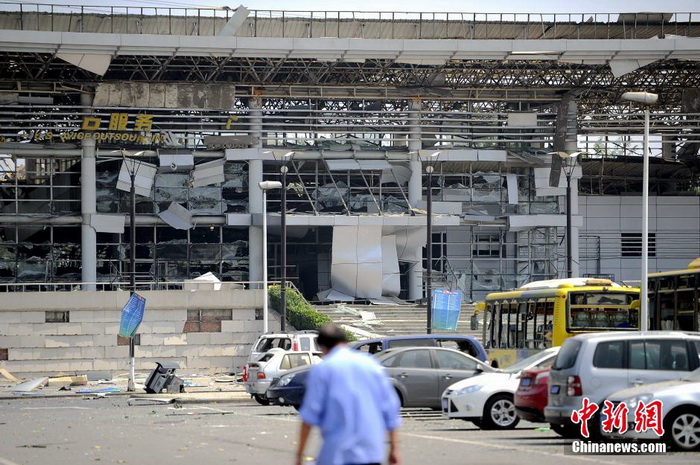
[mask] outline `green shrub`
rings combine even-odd
[[[324,325],[333,322],[329,317],[316,311],[314,307],[295,289],[289,288],[286,292],[286,319],[289,324],[298,330],[317,330]],[[268,288],[269,304],[279,312],[281,289],[279,285],[273,285]],[[346,331],[349,340],[352,341],[356,340],[353,334]]]

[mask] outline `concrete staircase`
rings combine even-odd
[[[426,334],[426,308],[425,304],[385,305],[341,303],[328,305],[315,305],[316,310],[326,315],[336,324],[348,325],[373,334],[386,336],[399,335]],[[456,331],[431,330],[433,334],[449,334],[472,335],[481,341],[481,320],[477,331],[471,329],[471,317],[473,313],[473,304],[464,304],[461,309]],[[366,312],[374,315],[376,319],[363,318],[361,312]]]

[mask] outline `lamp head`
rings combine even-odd
[[[278,181],[262,181],[257,183],[260,189],[265,191],[277,189],[281,189],[282,187],[282,183]]]
[[[624,92],[621,97],[623,100],[641,103],[646,105],[650,105],[656,103],[658,99],[658,94],[646,92]]]
[[[417,152],[420,158],[425,161],[433,161],[440,155],[441,151],[436,151],[431,153],[427,153],[429,152],[425,150],[418,150]]]
[[[262,152],[265,154],[272,154],[275,159],[278,160],[286,160],[292,157],[296,153],[293,151],[289,151],[286,153],[282,154],[282,152],[277,150],[269,150]]]
[[[580,155],[585,154],[585,152],[578,151],[570,153],[569,153],[562,151],[558,151],[554,152],[549,152],[546,154],[551,155],[558,155],[561,159],[565,161],[567,160],[574,159]]]

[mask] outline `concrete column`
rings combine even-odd
[[[409,136],[408,146],[409,150],[411,175],[408,186],[408,199],[412,207],[416,207],[422,199],[422,188],[423,172],[418,152],[422,149],[422,143],[420,121],[421,100],[415,97],[410,103],[409,116]],[[423,297],[422,282],[422,260],[420,260],[410,268],[408,276],[408,296],[409,300],[418,300]],[[423,252],[418,249],[416,256],[421,257]]]
[[[579,228],[576,222],[572,221],[572,239],[571,243],[572,249],[572,277],[579,277],[581,272],[580,270],[579,253]],[[572,207],[572,217],[578,217],[579,213],[579,179],[573,177],[571,181],[572,201],[571,203]]]
[[[412,207],[415,207],[422,198],[422,176],[423,178],[422,168],[418,153],[422,148],[420,121],[421,100],[416,98],[411,101],[409,113],[409,138],[408,145],[410,160],[411,176],[409,180],[408,191],[408,198]]]
[[[83,284],[82,291],[96,291],[97,271],[97,261],[96,232],[90,225],[92,215],[96,213],[96,140],[86,138],[81,141],[82,154],[81,167],[81,213],[82,217],[81,232],[81,253],[82,271],[81,280],[87,284]],[[81,97],[81,106],[92,107],[93,94],[83,93]]]
[[[565,150],[568,154],[578,151],[578,142],[577,138],[578,132],[578,107],[577,102],[573,97],[568,101],[567,108]],[[580,277],[579,254],[579,229],[573,221],[572,226],[571,254],[572,256],[572,277]],[[571,189],[572,197],[571,201],[572,211],[571,213],[573,217],[578,215],[578,202],[579,182],[578,178],[572,178],[571,183]]]
[[[249,280],[254,281],[262,281],[263,277],[263,234],[261,226],[249,226]],[[248,182],[249,190],[249,212],[253,218],[262,214],[263,206],[263,194],[257,183],[263,180],[263,161],[259,160],[249,160],[249,178]],[[251,130],[250,135],[256,139],[258,148],[262,148],[262,103],[260,97],[255,96],[250,99],[249,103],[251,122],[250,126]]]

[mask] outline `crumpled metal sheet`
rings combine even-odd
[[[333,240],[331,270],[331,282],[334,289],[357,298],[379,298],[382,294],[382,272],[383,268],[381,242],[381,226],[355,226],[336,226],[333,230]]]
[[[220,159],[196,165],[191,175],[192,177],[192,186],[196,188],[213,184],[223,183],[225,179],[224,171],[225,159]]]
[[[162,212],[158,213],[158,216],[175,229],[179,229],[184,230],[193,228],[192,219],[192,214],[185,208],[174,202],[170,204],[168,209]]]
[[[90,226],[95,229],[96,232],[107,233],[115,233],[120,234],[124,233],[126,217],[125,215],[108,215],[92,214],[90,217]]]
[[[396,244],[396,235],[388,235],[381,238],[381,250],[383,267],[382,290],[382,295],[387,296],[398,296],[400,292],[400,274],[397,249]]]
[[[424,227],[410,227],[396,232],[395,239],[398,260],[412,262],[417,262],[422,260],[422,251],[421,247],[426,243],[426,232]]]
[[[147,197],[151,197],[151,191],[157,171],[157,167],[152,164],[128,158],[125,158],[120,169],[117,185],[117,189],[128,192],[130,192],[131,186],[131,181],[130,172],[135,171],[136,175],[134,179],[135,193],[142,196]]]

